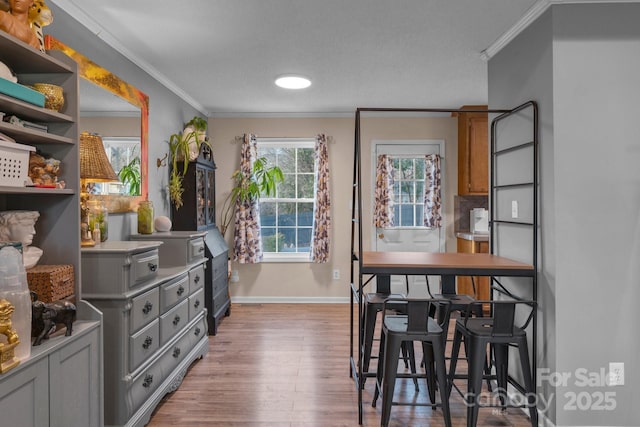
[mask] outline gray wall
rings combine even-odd
[[[170,212],[166,190],[168,175],[167,167],[156,168],[156,159],[164,156],[168,151],[168,142],[169,136],[182,130],[183,124],[195,115],[203,115],[103,41],[97,36],[72,18],[50,1],[49,5],[54,15],[54,24],[44,28],[44,34],[50,34],[69,46],[138,88],[149,96],[149,171],[148,178],[150,199],[154,204],[156,216],[163,215],[169,216]],[[115,240],[126,240],[129,234],[136,231],[137,214],[109,214],[109,238]]]
[[[553,6],[489,62],[489,107],[519,104],[528,99],[536,100],[540,107],[540,216],[540,237],[539,296],[541,311],[539,335],[538,367],[569,375],[565,385],[554,386],[538,375],[539,408],[548,421],[559,426],[633,426],[640,419],[639,396],[639,349],[635,305],[639,299],[640,256],[640,147],[636,123],[640,114],[640,86],[638,82],[640,71],[640,4],[573,4]],[[610,362],[625,362],[625,386],[587,384],[579,377],[582,372],[602,381]],[[553,401],[548,409],[543,403]]]

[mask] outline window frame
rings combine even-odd
[[[315,151],[316,137],[302,138],[261,138],[257,137],[256,142],[258,153],[261,148],[309,148]],[[306,252],[267,252],[263,250],[263,262],[298,262],[307,263],[311,262],[310,257],[310,251]],[[315,206],[315,191],[313,199],[269,197],[267,198],[260,197],[259,206],[263,201],[268,202],[278,201],[283,202],[304,202],[311,203]],[[316,162],[314,157],[314,165],[313,169],[314,185],[315,187],[315,178]],[[261,223],[261,235],[263,239],[262,230],[263,226]],[[299,173],[296,170],[296,175]],[[268,165],[269,167],[274,165]]]

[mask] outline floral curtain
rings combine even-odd
[[[441,215],[441,175],[440,156],[435,154],[425,156],[425,186],[424,209],[424,226],[429,227],[441,227],[442,218]]]
[[[234,237],[234,261],[241,263],[258,263],[262,261],[263,255],[261,246],[259,206],[258,200],[244,202],[236,201]],[[250,134],[245,134],[241,149],[240,170],[244,176],[249,177],[252,173],[253,163],[257,156],[257,143],[254,135]]]
[[[326,263],[329,259],[330,250],[331,206],[330,188],[327,139],[324,134],[319,134],[316,139],[315,148],[315,163],[316,167],[314,184],[315,190],[314,216],[310,255],[311,261],[318,263]]]
[[[393,201],[393,188],[394,180],[393,176],[394,172],[393,165],[390,157],[384,154],[378,156],[377,160],[376,173],[375,199],[374,214],[374,227],[383,228],[393,226],[394,222]]]

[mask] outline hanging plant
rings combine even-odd
[[[211,145],[205,133],[207,128],[207,124],[206,120],[199,117],[195,117],[186,123],[183,132],[170,135],[169,143],[169,155],[171,163],[171,169],[169,181],[169,196],[171,201],[178,210],[183,205],[182,196],[184,191],[183,184],[183,178],[187,171],[189,161],[194,161],[198,156],[203,145],[207,146],[211,149]],[[183,167],[179,169],[178,164],[179,160],[183,162]]]

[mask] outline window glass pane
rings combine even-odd
[[[314,178],[313,174],[304,174],[302,175],[298,175],[298,181],[297,198],[314,198]]]
[[[311,244],[311,236],[312,232],[311,228],[299,228],[298,231],[298,236],[297,247],[299,252],[309,252]]]
[[[298,203],[298,226],[311,226],[313,223],[313,203]]]
[[[296,174],[284,174],[284,180],[278,186],[278,194],[277,194],[279,198],[295,198],[296,194]]]
[[[401,185],[401,192],[400,201],[403,203],[411,203],[413,199],[413,186],[411,182],[402,182]]]
[[[284,202],[284,203],[278,203],[277,225],[281,227],[286,226],[296,226],[296,203],[292,203]]]
[[[296,148],[278,148],[278,160],[277,164],[285,174],[288,173],[294,173],[296,170],[295,154]]]
[[[419,158],[415,159],[415,179],[418,180],[424,180],[425,176],[425,162],[423,158]]]
[[[393,185],[393,192],[394,192],[393,196],[393,200],[396,204],[400,202],[400,183],[399,181],[395,181]]]
[[[280,228],[280,239],[281,243],[280,250],[284,252],[295,252],[296,232],[296,228]]]
[[[416,222],[415,225],[418,226],[424,226],[424,206],[422,205],[416,205],[416,210],[415,208],[416,214],[416,219],[415,217]]]
[[[399,159],[392,159],[393,169],[393,173],[394,181],[396,182],[401,179],[401,175],[400,164]]]
[[[266,202],[262,202],[259,207],[260,209],[260,222],[262,227],[269,226],[276,226],[275,218],[276,220],[276,203]]]
[[[412,159],[402,159],[401,162],[401,175],[402,179],[413,179],[414,176],[413,171],[413,163]]]
[[[413,226],[414,224],[414,212],[413,205],[410,205],[404,204],[402,205],[401,206],[401,221],[400,226]]]
[[[310,148],[299,148],[298,151],[298,172],[303,173],[314,173],[314,168],[315,160],[314,149]]]
[[[397,226],[400,222],[401,218],[400,217],[400,206],[402,205],[396,204],[393,206],[394,218],[394,224],[392,225]]]
[[[276,153],[277,149],[272,147],[266,148],[263,147],[258,149],[258,157],[265,157],[267,160],[267,167],[271,167],[277,165],[276,160]]]
[[[424,181],[416,181],[415,183],[416,193],[416,197],[415,199],[417,204],[424,204]]]

